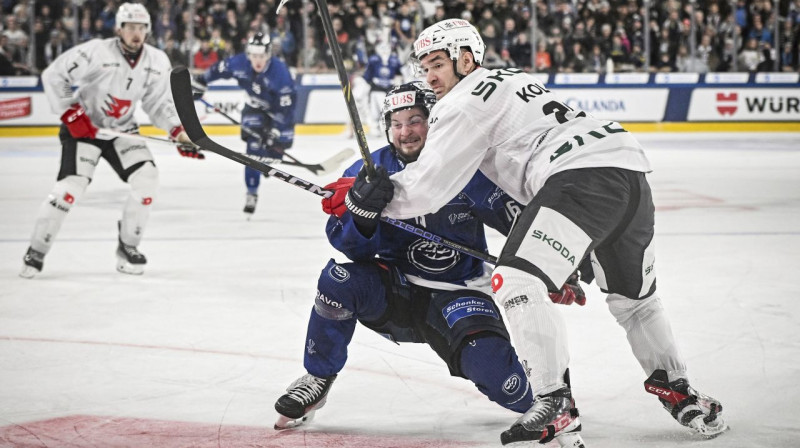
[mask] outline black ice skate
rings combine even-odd
[[[556,439],[561,447],[580,448],[586,448],[580,433],[581,425],[578,412],[574,405],[569,387],[565,387],[543,396],[537,396],[534,400],[533,406],[514,423],[511,428],[501,433],[501,444],[506,445],[522,445],[529,446],[532,441],[544,444]]]
[[[644,383],[646,391],[657,396],[664,407],[679,423],[707,438],[712,438],[729,429],[722,415],[722,407],[719,401],[695,390],[691,387],[686,379],[680,378],[672,382],[668,382],[668,376],[666,370],[656,370]]]
[[[246,202],[243,210],[246,215],[248,220],[254,214],[258,199],[257,194],[248,193],[246,196]]]
[[[275,409],[280,415],[274,426],[276,430],[286,429],[298,426],[304,422],[312,420],[317,409],[323,407],[326,401],[329,390],[337,375],[322,378],[307,374],[294,381],[287,389],[287,393],[279,398],[275,404]]]
[[[29,279],[40,273],[43,268],[43,261],[45,254],[41,252],[33,250],[30,246],[23,258],[23,268],[19,275],[21,277]]]
[[[136,246],[125,244],[119,237],[119,244],[116,252],[117,258],[117,270],[122,273],[134,275],[143,275],[144,267],[147,262],[146,257],[140,252],[138,250]]]

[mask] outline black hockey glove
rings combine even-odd
[[[199,100],[203,97],[206,92],[208,88],[207,84],[203,76],[196,76],[192,78],[191,83],[193,100]]]
[[[371,237],[374,233],[380,220],[381,213],[393,197],[394,187],[385,168],[379,165],[371,178],[367,179],[366,169],[362,168],[359,172],[345,199],[345,204],[357,228],[364,236]]]

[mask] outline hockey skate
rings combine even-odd
[[[313,419],[315,412],[325,405],[329,390],[337,375],[322,378],[307,374],[294,381],[287,389],[287,393],[279,398],[275,404],[275,409],[280,415],[273,428],[279,430],[293,428]]]
[[[707,438],[714,438],[729,429],[722,415],[722,406],[719,401],[695,390],[691,387],[686,379],[680,378],[672,382],[668,382],[668,376],[666,370],[656,370],[644,383],[646,391],[657,396],[664,407],[680,424]]]
[[[547,443],[555,439],[561,447],[578,448],[586,448],[580,435],[581,425],[578,411],[575,407],[569,387],[565,387],[548,394],[536,397],[532,407],[515,422],[510,428],[501,434],[501,444],[506,445],[530,445],[530,442]]]
[[[29,279],[40,273],[43,268],[43,261],[45,254],[41,252],[34,250],[30,247],[29,247],[23,259],[23,268],[19,274],[20,277]]]
[[[257,194],[248,193],[246,196],[246,202],[243,210],[246,215],[247,219],[251,219],[249,218],[254,214],[258,199]]]
[[[146,257],[140,252],[138,250],[136,246],[125,244],[120,238],[116,253],[117,257],[117,271],[122,273],[134,275],[143,275],[144,267],[147,262]]]

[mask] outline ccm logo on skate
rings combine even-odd
[[[568,261],[574,266],[576,262],[575,256],[571,254],[568,248],[567,248],[560,242],[552,237],[549,237],[544,233],[540,230],[533,230],[532,237],[540,240],[548,245],[560,254],[564,258]]]
[[[494,274],[492,277],[491,281],[492,291],[496,292],[502,287],[503,283],[503,277],[499,274]]]
[[[655,386],[649,385],[647,385],[646,390],[651,393],[656,395],[660,395],[665,397],[669,397],[670,396],[672,392],[670,390],[666,390]]]

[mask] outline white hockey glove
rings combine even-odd
[[[177,143],[176,148],[181,156],[185,157],[194,158],[201,160],[205,159],[205,155],[200,152],[198,147],[192,143],[182,125],[174,127],[170,132],[170,138]]]

